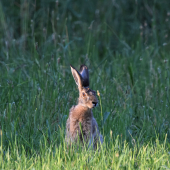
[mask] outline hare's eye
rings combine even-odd
[[[84,98],[86,96],[84,92],[82,94]]]

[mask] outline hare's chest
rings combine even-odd
[[[82,128],[82,132],[87,135],[91,133],[92,133],[92,118],[90,117],[85,119],[79,120],[79,125],[80,131]]]
[[[82,141],[83,141],[87,142],[91,136],[92,132],[92,117],[93,119],[92,111],[89,109],[85,107],[83,107],[79,105],[76,106],[71,108],[70,111],[69,117],[70,119],[70,130],[71,134],[70,136],[72,140],[72,141],[76,141],[78,138]]]
[[[71,121],[70,126],[70,130],[72,133],[72,137],[75,138],[79,138],[81,142],[82,141],[86,141],[86,143],[89,139],[92,133],[92,120],[90,117],[85,119],[80,118],[82,119],[74,119],[74,117]]]
[[[85,120],[79,122],[79,136],[81,141],[83,141],[83,140],[87,142],[90,138],[92,133],[92,120],[90,117],[89,119],[85,119]]]

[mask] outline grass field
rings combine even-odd
[[[100,0],[95,2],[88,0],[84,1],[70,0],[64,1],[43,0],[37,1],[1,0],[0,5],[0,128],[0,169],[6,170],[13,169],[105,169],[170,169],[170,94],[170,43],[169,39],[170,33],[170,2],[163,0],[159,2],[123,0],[117,1],[106,1]],[[86,64],[89,68],[91,89],[100,91],[100,105],[93,110],[94,116],[98,122],[99,128],[104,138],[104,143],[99,151],[90,150],[79,148],[67,148],[64,140],[65,134],[65,126],[71,106],[77,104],[78,91],[70,70],[70,64],[77,68],[82,64]]]

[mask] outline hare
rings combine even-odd
[[[70,109],[69,116],[66,123],[66,137],[65,137],[67,144],[75,143],[79,140],[82,144],[87,144],[89,148],[91,145],[93,148],[97,148],[97,143],[103,143],[103,138],[101,134],[99,132],[98,125],[94,117],[93,118],[92,108],[96,107],[98,103],[96,92],[90,89],[89,86],[89,74],[88,69],[86,65],[81,65],[80,68],[80,72],[76,70],[73,66],[70,65],[72,74],[75,81],[78,87],[79,93],[78,104],[74,106]]]

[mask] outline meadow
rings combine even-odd
[[[105,1],[75,0],[41,0],[37,1],[29,0],[1,0],[0,5],[0,169],[6,170],[13,169],[45,169],[130,169],[170,169],[170,61],[170,43],[169,39],[170,33],[170,2],[166,0],[158,1],[134,0],[109,0]],[[100,131],[104,137],[104,142],[99,151],[95,151],[90,149],[73,147],[67,149],[65,141],[65,126],[71,106],[77,104],[78,91],[70,70],[70,64],[77,68],[82,64],[86,64],[89,68],[91,90],[99,91],[99,106],[92,110],[98,123]]]

